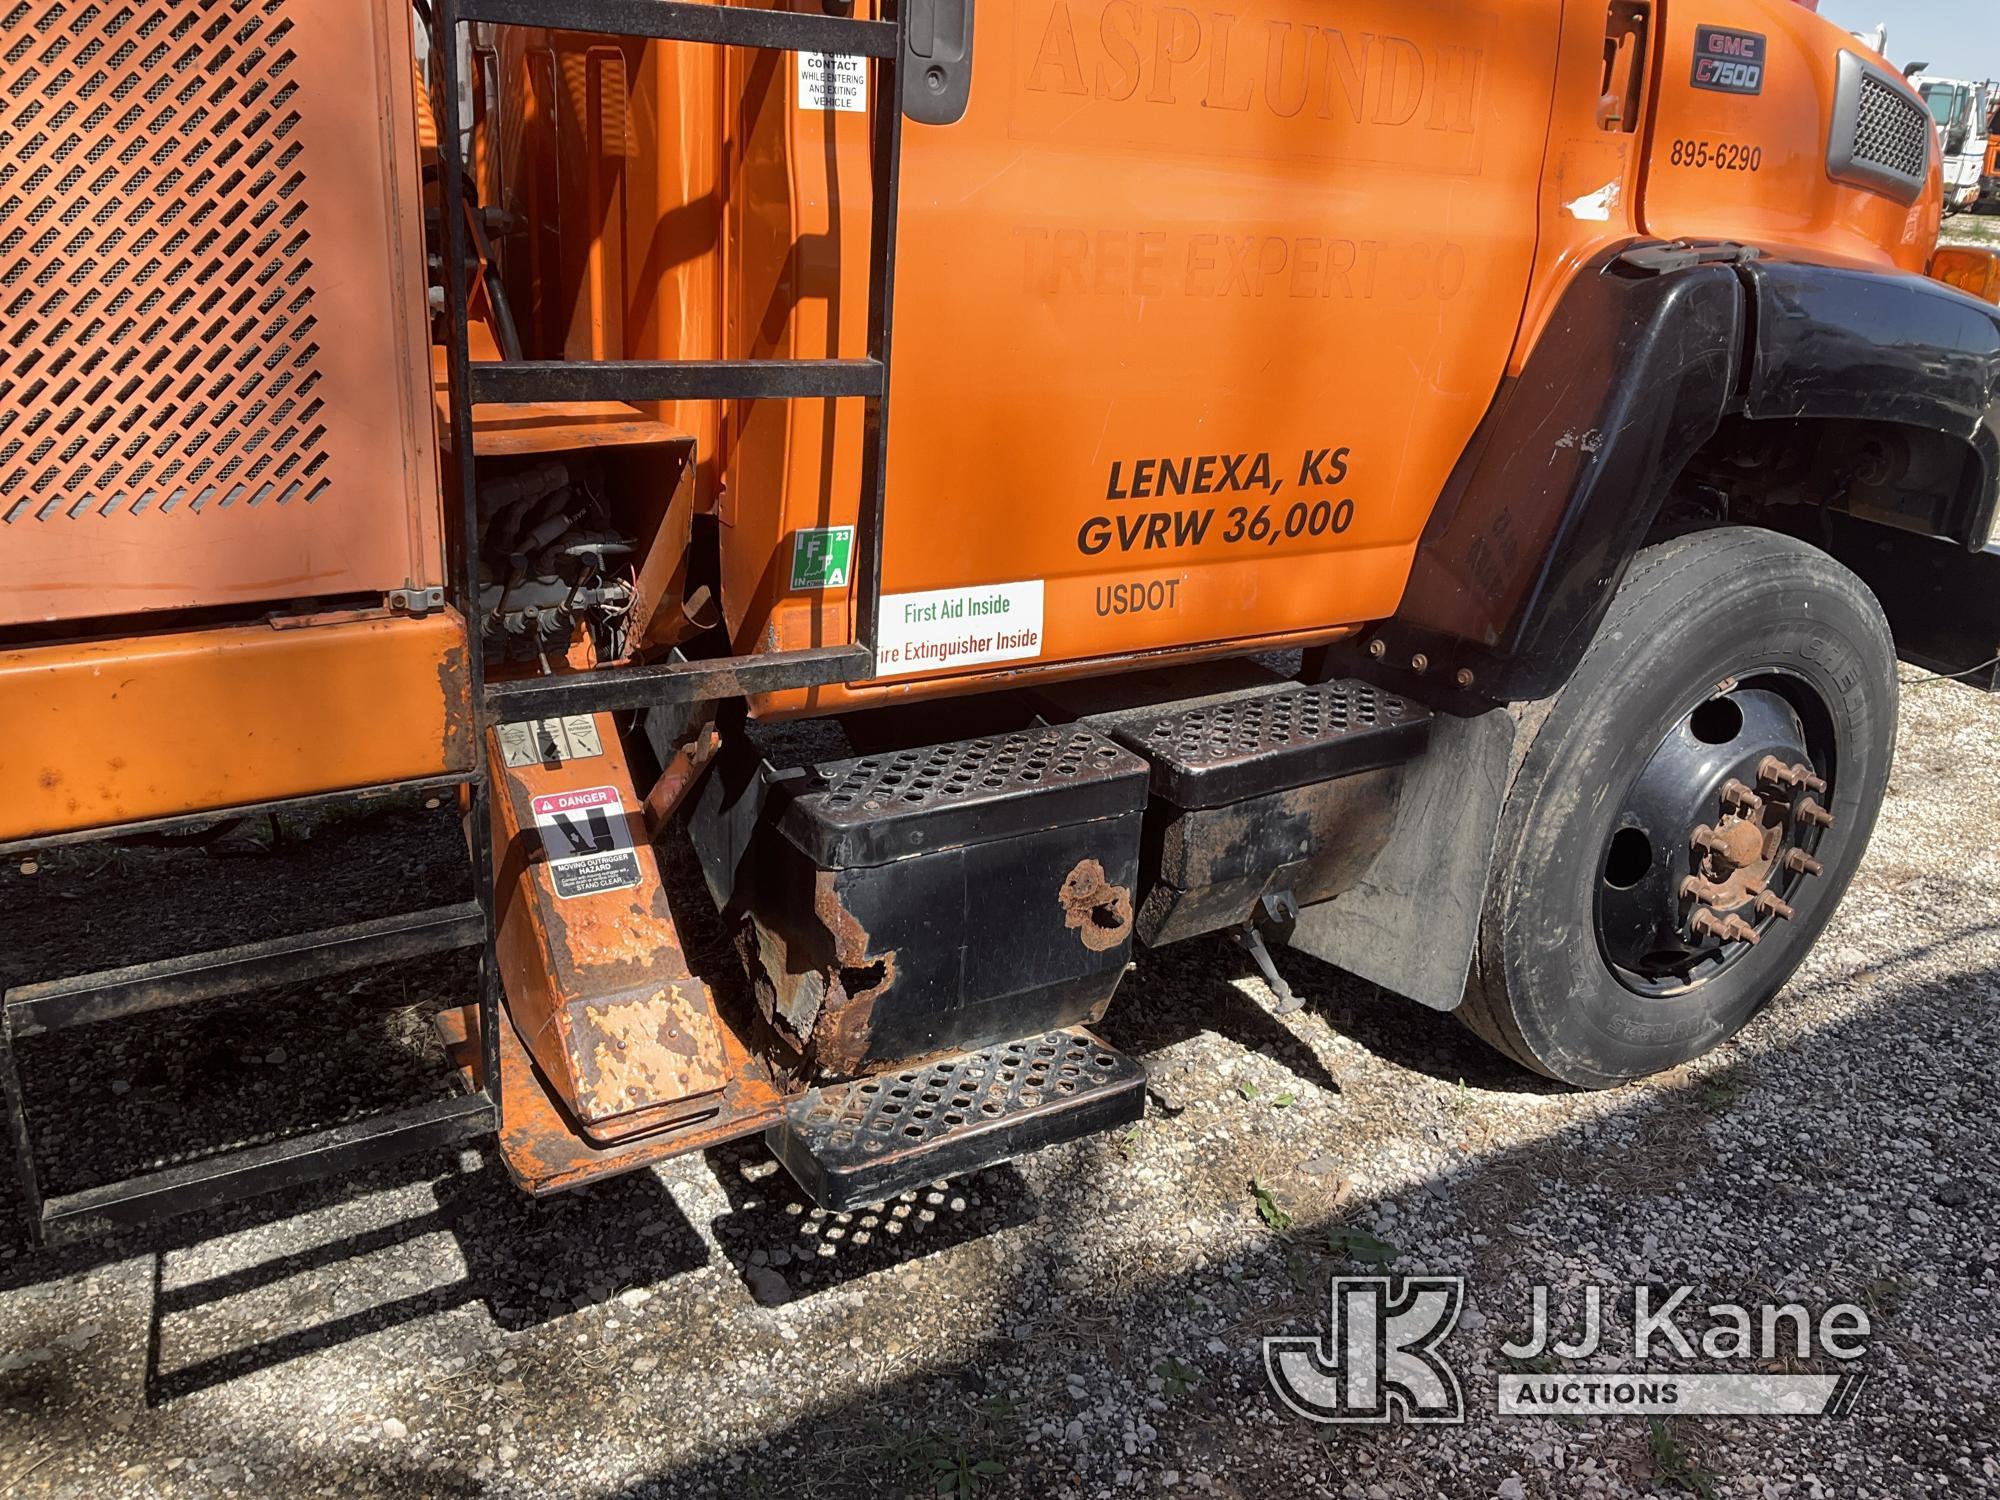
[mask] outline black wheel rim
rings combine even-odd
[[[1626,791],[1599,852],[1594,928],[1602,956],[1622,984],[1641,994],[1665,999],[1698,988],[1747,963],[1778,925],[1802,919],[1824,878],[1815,853],[1828,826],[1837,758],[1831,716],[1812,685],[1790,674],[1774,673],[1725,683],[1677,717]]]

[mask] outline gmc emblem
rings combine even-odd
[[[1763,35],[1705,26],[1697,27],[1692,83],[1695,88],[1744,95],[1760,95],[1763,87],[1767,41]]]

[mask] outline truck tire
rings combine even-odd
[[[1686,1063],[1735,1034],[1780,990],[1829,921],[1865,850],[1887,785],[1897,721],[1896,655],[1878,602],[1856,576],[1811,545],[1765,530],[1730,526],[1680,537],[1641,551],[1573,677],[1554,698],[1517,707],[1524,742],[1505,802],[1462,1020],[1500,1051],[1546,1076],[1583,1088],[1604,1088]]]

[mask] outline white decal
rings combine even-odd
[[[1043,581],[1037,580],[885,596],[881,602],[881,620],[876,672],[881,677],[1040,657],[1043,653]]]
[[[831,54],[797,53],[797,96],[801,109],[863,112],[866,108],[867,62],[865,58]]]

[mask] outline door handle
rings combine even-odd
[[[903,112],[908,119],[922,124],[950,125],[962,117],[968,105],[971,79],[974,0],[904,0],[907,18],[904,30],[901,91]]]
[[[1650,49],[1654,8],[1653,0],[1612,0],[1608,7],[1603,88],[1599,108],[1599,124],[1603,130],[1631,134],[1638,131],[1644,106],[1644,88],[1651,62]]]

